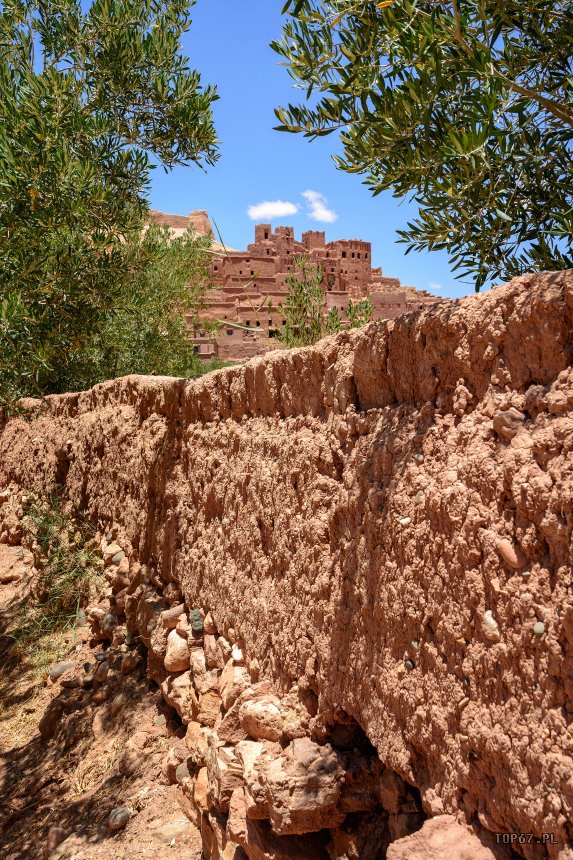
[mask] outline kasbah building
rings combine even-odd
[[[287,275],[293,268],[293,257],[304,254],[311,263],[322,266],[325,297],[325,315],[332,308],[337,308],[343,321],[349,303],[371,298],[373,308],[372,320],[392,319],[406,312],[420,309],[441,299],[414,287],[402,286],[398,278],[383,276],[381,268],[371,268],[371,243],[355,239],[344,239],[326,243],[323,231],[307,231],[302,234],[302,241],[296,241],[292,226],[279,226],[273,231],[270,224],[256,224],[254,242],[244,251],[225,248],[214,240],[214,235],[206,210],[195,210],[187,216],[169,215],[152,209],[148,218],[161,225],[167,225],[174,236],[181,235],[191,226],[199,235],[212,237],[212,249],[222,253],[213,256],[209,271],[212,288],[206,295],[207,308],[200,313],[200,321],[219,321],[221,325],[216,336],[208,336],[207,332],[189,322],[197,353],[206,361],[216,356],[226,360],[242,360],[265,353],[276,344],[275,334],[285,323],[280,307],[287,294]]]

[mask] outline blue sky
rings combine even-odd
[[[206,209],[217,224],[227,245],[241,250],[252,240],[255,221],[271,221],[273,228],[281,224],[293,225],[297,239],[304,229],[326,230],[326,239],[356,238],[372,242],[373,266],[381,266],[387,276],[399,277],[403,284],[429,290],[441,296],[457,297],[474,291],[472,285],[455,280],[444,252],[405,254],[405,246],[396,243],[396,233],[417,210],[385,193],[373,198],[360,177],[337,170],[330,156],[340,148],[337,134],[311,142],[299,136],[272,131],[278,123],[272,109],[299,100],[300,91],[292,88],[294,83],[269,45],[271,39],[280,37],[282,0],[249,0],[248,4],[221,0],[200,0],[192,10],[193,22],[183,41],[183,50],[190,59],[190,65],[201,73],[203,83],[216,83],[220,99],[214,105],[215,122],[221,143],[221,159],[204,173],[197,167],[180,167],[167,174],[160,167],[152,172],[151,207],[169,213],[185,214],[194,209]],[[258,204],[280,201],[299,207],[294,215],[249,218],[249,211],[256,217]]]

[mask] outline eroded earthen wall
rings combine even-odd
[[[77,509],[85,509],[104,526],[119,523],[139,560],[155,563],[182,588],[188,605],[208,607],[220,632],[231,629],[249,667],[284,693],[297,686],[317,693],[320,710],[340,708],[358,722],[386,765],[419,789],[427,816],[460,812],[490,832],[554,833],[555,843],[515,845],[523,857],[569,857],[573,806],[573,613],[571,538],[573,519],[573,272],[524,277],[484,295],[446,303],[325,340],[314,348],[274,353],[195,381],[130,376],[100,385],[88,392],[48,398],[30,422],[12,418],[0,435],[0,481],[30,488],[57,478]]]

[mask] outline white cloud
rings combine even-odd
[[[434,282],[433,281],[428,283],[428,289],[432,292],[439,291],[443,289],[443,287],[440,283]]]
[[[308,201],[308,210],[309,216],[312,220],[330,223],[334,222],[338,216],[333,210],[327,208],[327,199],[321,194],[315,191],[307,190],[301,194]]]
[[[270,221],[276,218],[296,214],[300,207],[296,204],[286,201],[277,200],[275,201],[265,201],[248,207],[247,214],[253,220],[264,220],[268,219]]]

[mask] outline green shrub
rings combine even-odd
[[[32,497],[26,507],[23,523],[25,543],[34,546],[34,558],[38,572],[32,584],[32,592],[12,618],[4,634],[8,647],[4,649],[3,664],[12,666],[17,659],[25,658],[27,665],[32,665],[36,671],[43,670],[61,655],[63,646],[63,632],[74,628],[78,624],[80,610],[104,590],[103,563],[94,539],[95,529],[84,519],[73,521],[62,512],[61,500],[56,492],[52,491],[43,498]]]
[[[12,404],[17,397],[61,390],[78,356],[88,350],[121,306],[128,285],[154,259],[150,245],[142,249],[138,239],[147,213],[147,196],[152,158],[167,170],[177,164],[213,164],[217,157],[217,142],[210,106],[217,97],[213,87],[201,88],[199,76],[180,53],[181,37],[188,28],[193,0],[94,0],[89,6],[76,0],[4,0],[0,13],[0,316],[0,405]]]
[[[197,356],[190,340],[186,317],[193,321],[204,304],[204,293],[208,282],[207,273],[209,240],[190,232],[171,241],[168,229],[151,225],[139,242],[136,252],[144,259],[138,272],[124,283],[114,308],[106,316],[99,331],[88,340],[84,348],[66,363],[53,385],[56,391],[82,390],[104,380],[133,373],[188,377],[202,374],[225,364],[217,359],[206,364]]]
[[[285,301],[278,307],[285,319],[285,325],[277,332],[277,338],[288,347],[296,347],[314,344],[323,337],[346,329],[363,326],[371,320],[373,307],[370,298],[356,302],[349,301],[346,311],[349,323],[344,325],[338,307],[331,308],[326,315],[324,311],[326,300],[323,284],[323,271],[319,263],[315,268],[304,254],[293,256],[293,269],[286,277],[287,293]]]

